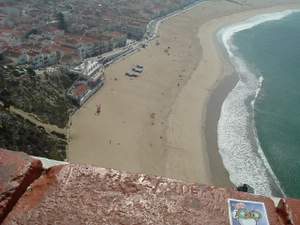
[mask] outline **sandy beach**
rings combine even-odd
[[[189,11],[164,21],[159,28],[159,37],[151,42],[148,47],[107,68],[105,72],[106,80],[105,86],[96,94],[79,110],[73,115],[68,154],[68,160],[72,162],[86,163],[104,167],[169,177],[191,182],[196,182],[221,186],[231,186],[228,174],[218,153],[216,129],[221,105],[228,92],[232,89],[236,81],[233,70],[222,47],[217,42],[216,33],[220,28],[248,18],[257,14],[299,7],[299,3],[291,0],[245,1],[243,5],[237,4],[232,1],[218,1],[214,0],[201,3]],[[124,75],[135,64],[143,64],[144,72],[142,76],[137,78],[130,78]],[[95,114],[98,103],[103,107],[100,115]]]

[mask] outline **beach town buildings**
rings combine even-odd
[[[58,64],[70,69],[80,77],[66,93],[76,104],[81,105],[97,90],[104,84],[104,67],[135,51],[137,46],[135,41],[140,40],[147,36],[146,31],[150,20],[158,16],[162,16],[171,10],[174,10],[196,0],[171,0],[164,2],[158,2],[154,0],[137,1],[131,0],[126,1],[114,0],[109,1],[103,0],[92,1],[70,0],[61,1],[57,0],[48,1],[40,0],[27,0],[21,1],[1,0],[0,5],[0,64],[22,65],[47,72],[44,68]],[[97,60],[89,59],[93,56]]]
[[[126,35],[118,32],[112,32],[112,33],[104,35],[100,37],[82,36],[74,36],[76,35],[65,37],[65,41],[62,45],[69,48],[74,49],[78,55],[82,60],[93,56],[99,55],[106,52],[113,50],[115,48],[122,47],[126,45],[127,37]]]
[[[112,0],[110,1],[102,0],[94,1],[68,0],[62,1],[54,0],[45,2],[41,0],[28,0],[20,1],[2,0],[0,4],[0,43],[1,49],[5,49],[6,62],[14,64],[28,64],[35,68],[40,68],[57,63],[68,64],[76,64],[87,58],[107,52],[119,47],[125,46],[128,38],[138,40],[142,39],[146,31],[147,25],[151,19],[161,16],[170,11],[195,1],[196,0],[171,0],[162,2],[158,2],[154,0],[136,1],[131,0],[127,1]],[[46,53],[44,49],[48,49]]]
[[[35,69],[39,68],[53,65],[57,63],[59,58],[59,53],[55,51],[51,51],[47,49],[43,49],[45,50],[37,51],[31,50],[27,51],[23,51],[18,57],[17,60],[17,64],[29,64]]]
[[[80,76],[79,77],[79,78],[67,92],[67,96],[72,99],[74,103],[80,106],[85,102],[100,88],[104,85],[104,67],[102,63],[96,58],[93,60],[85,60],[83,63],[76,67],[70,70],[70,72],[74,73]]]
[[[75,64],[89,57],[101,54],[126,45],[128,34],[126,33],[127,29],[119,29],[116,25],[116,19],[109,9],[103,16],[97,8],[90,7],[89,1],[83,4],[79,1],[69,2],[71,1],[57,2],[53,9],[50,5],[46,7],[37,1],[33,1],[29,0],[21,2],[3,1],[6,3],[0,3],[0,43],[1,49],[6,49],[8,61],[14,64],[29,64],[35,69],[59,63]],[[139,31],[137,25],[131,29],[129,22],[128,27],[129,33],[133,36],[142,36],[143,30]],[[62,19],[65,27],[61,27],[60,22],[56,12],[60,10],[60,19]],[[47,49],[46,53],[43,49]]]
[[[113,32],[109,34],[103,35],[100,37],[84,36],[68,34],[64,35],[64,33],[57,29],[49,29],[44,33],[42,35],[30,34],[25,41],[21,42],[23,36],[14,34],[14,30],[8,30],[2,31],[2,37],[1,34],[1,27],[0,30],[0,42],[2,49],[6,49],[7,53],[6,55],[13,64],[26,64],[30,65],[35,69],[52,65],[58,63],[71,63],[69,64],[77,63],[87,58],[101,54],[126,45],[127,37],[126,35],[118,32]]]

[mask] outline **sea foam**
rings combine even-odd
[[[264,154],[257,137],[254,119],[254,109],[255,101],[258,96],[263,84],[263,79],[262,75],[258,80],[256,75],[250,70],[244,60],[238,56],[236,47],[232,42],[232,37],[238,32],[252,28],[262,23],[270,21],[279,20],[295,12],[300,12],[297,10],[286,10],[286,11],[260,15],[254,17],[240,23],[223,28],[218,33],[218,38],[223,44],[235,69],[239,75],[239,81],[227,97],[223,103],[218,124],[218,144],[220,153],[224,164],[230,175],[230,179],[235,185],[248,184],[255,189],[255,193],[270,196],[276,184],[275,190],[279,190],[284,194],[279,182],[272,170]]]

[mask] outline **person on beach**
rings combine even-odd
[[[99,104],[98,106],[97,104],[96,115],[100,115],[101,111],[101,104]]]

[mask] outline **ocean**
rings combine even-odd
[[[300,11],[286,11],[269,14],[259,15],[241,23],[226,27],[219,31],[218,37],[224,46],[239,77],[239,81],[227,97],[223,103],[218,124],[218,146],[225,167],[229,172],[231,181],[236,185],[247,183],[254,188],[257,194],[294,197],[300,198]]]

